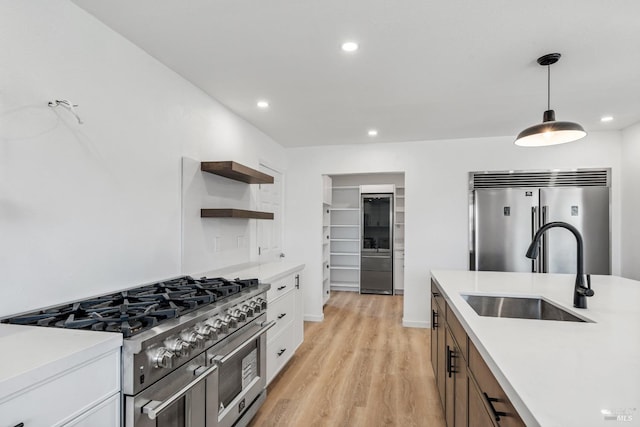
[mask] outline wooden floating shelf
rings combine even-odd
[[[245,183],[254,184],[270,184],[274,183],[274,178],[271,176],[233,161],[219,161],[217,162],[201,162],[201,171],[207,172]]]
[[[274,214],[269,212],[264,212],[247,210],[237,209],[201,209],[201,218],[234,218],[257,219],[261,219],[274,220]]]

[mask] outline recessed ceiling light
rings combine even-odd
[[[356,42],[350,41],[346,42],[344,42],[341,46],[342,50],[346,52],[353,52],[357,50],[358,50],[359,46]]]
[[[613,117],[611,116],[604,116],[602,117],[601,118],[601,122],[609,122],[613,120]]]
[[[259,100],[256,105],[260,108],[265,109],[269,107],[269,105],[268,101],[264,100]]]
[[[372,129],[368,131],[368,135],[371,137],[374,137],[378,135],[378,131],[374,129]]]

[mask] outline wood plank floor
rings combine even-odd
[[[284,427],[331,426],[396,426],[445,427],[444,418],[430,362],[430,335],[428,329],[402,328],[402,296],[361,295],[350,292],[332,292],[331,298],[325,308],[325,321],[320,323],[306,322],[303,343],[289,363],[269,386],[267,400],[249,426],[253,427],[272,426]]]

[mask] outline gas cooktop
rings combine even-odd
[[[120,332],[127,338],[153,327],[165,320],[175,318],[258,285],[258,279],[228,280],[221,278],[206,278],[194,279],[191,275],[139,287],[82,301],[58,306],[2,320],[3,323],[116,332]]]

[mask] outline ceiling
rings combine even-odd
[[[547,0],[534,2],[521,0],[450,0],[446,1],[408,0],[74,0],[74,2],[286,147],[516,135],[522,129],[540,122],[546,106],[547,70],[536,63],[537,56],[559,51],[563,58],[551,68],[551,103],[558,120],[578,121],[588,131],[622,129],[640,120],[640,2],[636,0]],[[359,42],[360,50],[349,54],[339,48],[346,39]],[[255,107],[257,99],[267,99],[271,106],[265,110]],[[599,119],[606,114],[615,118],[606,124]],[[370,138],[366,132],[374,127],[380,133]]]

